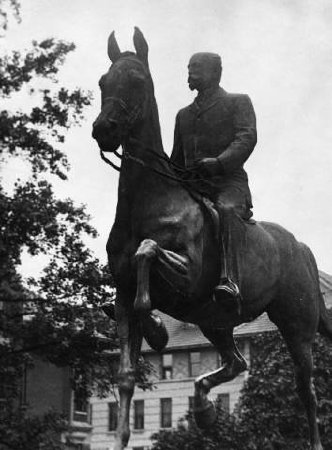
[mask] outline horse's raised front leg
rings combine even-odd
[[[211,329],[201,328],[203,333],[220,353],[223,366],[209,373],[202,375],[195,380],[194,414],[195,420],[198,426],[203,429],[210,427],[216,419],[216,415],[214,406],[207,396],[209,392],[213,387],[232,380],[242,372],[247,369],[247,363],[237,348],[233,338],[233,329]]]
[[[151,265],[154,261],[158,263],[159,272],[170,282],[178,286],[182,286],[187,282],[188,276],[188,262],[185,257],[169,250],[166,250],[158,246],[158,245],[153,239],[144,239],[141,243],[135,255],[135,258],[137,266],[137,289],[134,307],[135,310],[144,312],[151,310],[151,304],[149,287],[150,271]]]
[[[119,295],[116,301],[115,312],[117,324],[120,347],[120,364],[118,376],[118,385],[120,401],[118,416],[118,423],[116,433],[115,442],[113,450],[123,450],[127,446],[130,435],[129,421],[130,413],[130,404],[134,392],[135,382],[135,365],[140,351],[142,338],[139,323],[135,321],[132,314],[129,315],[128,311],[121,303],[121,299]]]

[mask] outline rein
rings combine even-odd
[[[124,151],[123,156],[125,159],[133,161],[145,168],[165,178],[167,178],[177,182],[181,183],[185,181],[180,178],[173,175],[168,174],[160,170],[150,166],[147,164],[141,159],[137,157],[134,157],[130,152],[126,151]]]
[[[151,154],[155,157],[166,162],[177,171],[182,172],[183,176],[188,175],[194,178],[189,179],[183,178],[175,175],[171,175],[162,171],[151,166],[145,162],[140,158],[133,156],[129,151],[124,149],[122,156],[116,151],[112,152],[120,159],[125,159],[130,160],[151,171],[164,178],[170,179],[177,182],[181,184],[188,184],[199,181],[204,181],[212,187],[216,187],[215,183],[209,179],[200,177],[200,178],[194,177],[197,173],[196,169],[192,168],[188,168],[186,169],[173,162],[165,155],[161,155],[151,148],[143,146],[141,142],[137,139],[131,138],[130,140],[137,144],[146,151]],[[111,161],[104,155],[102,150],[100,150],[100,155],[104,162],[105,162],[116,170],[120,172],[121,168],[116,165]],[[190,187],[192,190],[193,188],[191,185]]]
[[[121,171],[121,168],[115,164],[107,158],[105,156],[102,150],[100,148],[100,156],[103,161],[107,164],[111,166],[111,167],[119,172]],[[117,156],[120,158],[121,158],[121,154],[120,156],[117,152],[116,155]]]

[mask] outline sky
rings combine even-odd
[[[69,130],[64,148],[69,158],[72,168],[68,182],[55,182],[58,194],[85,204],[99,233],[98,239],[88,243],[102,261],[106,260],[105,244],[114,218],[116,205],[118,174],[100,160],[97,143],[91,138],[91,127],[100,110],[99,77],[108,70],[110,63],[107,56],[107,38],[114,29],[121,50],[133,50],[132,38],[134,26],[139,26],[149,44],[149,59],[159,111],[165,151],[169,154],[172,147],[175,116],[178,110],[192,102],[195,94],[189,90],[186,82],[188,60],[193,53],[203,51],[220,53],[223,63],[223,75],[221,84],[227,91],[247,93],[251,98],[257,115],[258,143],[246,166],[253,198],[255,219],[278,222],[311,248],[321,270],[332,273],[332,47],[332,3],[327,0],[154,0],[22,0],[22,24],[11,23],[6,37],[0,41],[10,49],[28,48],[31,41],[52,37],[74,42],[78,48],[68,58],[60,73],[60,82],[69,87],[81,87],[93,92],[94,100],[81,127]],[[8,178],[13,178],[23,173],[25,168],[17,165],[7,173]]]

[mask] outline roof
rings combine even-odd
[[[185,348],[193,348],[210,346],[211,344],[204,336],[196,325],[184,323],[173,318],[161,312],[158,312],[169,334],[169,339],[167,347],[167,350],[177,350]],[[263,332],[266,332],[276,330],[277,328],[269,319],[266,313],[264,313],[254,320],[248,323],[243,323],[234,329],[234,336],[239,338]],[[332,276],[322,271],[319,271],[320,284],[324,299],[328,308],[332,308]],[[142,352],[152,351],[146,342],[143,340]]]

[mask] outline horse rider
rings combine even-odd
[[[214,291],[214,297],[217,302],[223,302],[227,299],[233,304],[235,299],[239,303],[241,298],[240,289],[240,264],[244,238],[244,223],[252,217],[252,203],[247,174],[243,166],[255,147],[257,140],[255,113],[249,95],[229,93],[219,86],[222,72],[221,58],[217,53],[195,53],[188,63],[188,82],[190,90],[197,90],[198,94],[193,103],[179,111],[176,118],[173,149],[171,159],[175,164],[188,170],[197,171],[199,190],[213,201],[221,219],[220,242],[222,255],[220,280]]]

